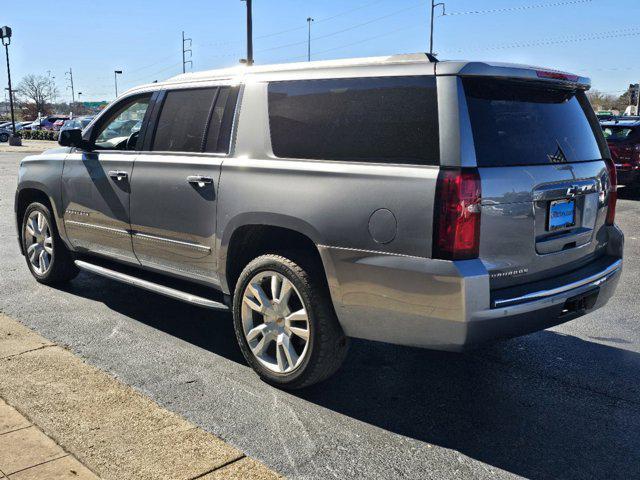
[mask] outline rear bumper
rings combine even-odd
[[[623,234],[616,226],[608,228],[609,239],[606,256],[600,259],[596,269],[591,265],[572,274],[571,280],[562,285],[553,284],[549,287],[528,291],[525,299],[522,294],[509,298],[492,298],[488,273],[480,260],[449,262],[424,258],[395,256],[374,252],[326,247],[320,247],[336,312],[347,336],[398,344],[443,350],[460,351],[492,340],[522,335],[563,323],[595,310],[606,304],[614,292],[622,271]]]
[[[503,300],[508,306],[494,308],[473,313],[464,330],[465,341],[459,346],[467,347],[483,343],[494,339],[515,337],[554,326],[569,321],[596,310],[605,305],[614,293],[622,271],[622,259],[612,261],[605,269],[596,274],[557,289],[532,292],[529,299],[516,298]]]

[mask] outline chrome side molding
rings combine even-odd
[[[228,306],[222,303],[179,290],[142,279],[81,260],[77,260],[73,263],[79,268],[86,271],[134,286],[172,298],[201,307],[222,311],[229,311]]]

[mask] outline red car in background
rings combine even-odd
[[[35,120],[31,125],[31,130],[59,130],[61,125],[70,118],[65,115],[48,115],[50,116],[43,117],[39,120]],[[62,124],[56,128],[55,127],[56,122],[58,122],[62,120]]]
[[[619,184],[628,185],[640,183],[640,118],[621,120],[602,122],[601,125],[615,164],[617,173],[617,179]]]
[[[64,124],[67,120],[68,119],[58,119],[53,123],[52,130],[57,131],[59,131]]]

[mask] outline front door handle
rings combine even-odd
[[[128,173],[124,171],[118,170],[110,170],[109,172],[109,176],[114,179],[118,181],[122,181],[128,177]]]
[[[195,184],[199,186],[199,187],[203,187],[207,184],[212,184],[213,182],[213,178],[211,177],[199,175],[192,175],[187,177],[187,181],[191,184]]]

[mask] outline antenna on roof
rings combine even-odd
[[[435,12],[436,8],[440,6],[442,9],[442,16],[446,16],[446,7],[445,3],[441,2],[439,3],[435,3],[435,0],[431,0],[431,5],[430,28],[430,38],[429,51],[429,55],[434,56],[433,50],[434,38],[433,40],[434,34],[434,22]]]
[[[252,0],[240,0],[246,2],[247,14],[247,59],[241,59],[240,62],[245,64],[249,66],[253,65],[254,61],[253,56],[253,46],[252,23]]]

